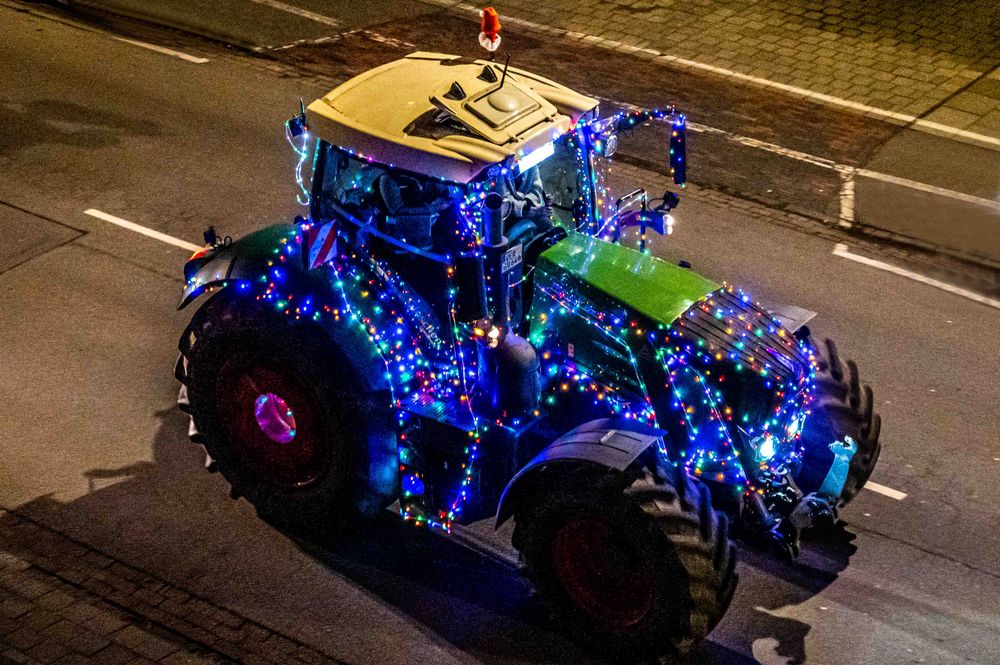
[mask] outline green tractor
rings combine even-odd
[[[225,243],[208,233],[206,248],[187,261],[182,307],[203,301],[179,341],[180,407],[191,416],[190,437],[207,450],[209,463],[269,521],[309,531],[356,527],[390,507],[411,523],[447,535],[484,520],[506,524],[525,573],[559,625],[581,643],[613,659],[641,659],[685,652],[711,631],[731,601],[737,580],[731,536],[794,556],[802,530],[832,518],[865,484],[878,458],[880,419],[852,361],[842,364],[831,341],[815,347],[798,308],[766,309],[741,292],[649,255],[644,246],[647,232],[669,233],[676,194],[651,199],[642,189],[614,198],[603,177],[621,131],[648,123],[666,123],[674,182],[684,184],[684,116],[672,108],[599,117],[597,101],[535,74],[485,61],[421,52],[373,69],[343,84],[293,117],[285,129],[301,156],[298,174],[308,215]],[[311,164],[311,184],[302,180],[302,164]],[[622,246],[637,237],[642,248]]]

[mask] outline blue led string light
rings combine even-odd
[[[297,160],[294,173],[296,182],[299,190],[296,194],[296,200],[301,205],[306,206],[310,205],[310,194],[303,178],[303,167],[310,154],[309,145],[311,136],[307,128],[303,126],[293,129],[293,121],[285,122],[285,133],[286,139],[297,156]]]

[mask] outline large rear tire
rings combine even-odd
[[[214,467],[229,481],[233,498],[245,497],[267,521],[301,532],[325,532],[343,526],[362,514],[373,514],[392,501],[395,482],[396,457],[395,437],[387,402],[380,405],[376,395],[363,393],[355,376],[318,324],[292,320],[253,300],[230,296],[223,290],[198,311],[182,337],[176,375],[182,384],[177,404],[191,417],[189,432],[191,440],[205,447]]]
[[[834,342],[827,338],[822,345],[814,345],[807,332],[804,341],[815,348],[818,366],[816,399],[802,434],[805,451],[800,478],[796,479],[803,488],[813,490],[820,480],[813,468],[825,469],[829,462],[829,444],[849,436],[856,441],[858,448],[850,463],[849,472],[838,501],[838,507],[844,507],[857,496],[868,480],[878,460],[881,449],[880,436],[881,418],[874,410],[873,391],[869,385],[861,384],[857,364],[852,360],[846,360],[846,372]]]
[[[538,479],[515,507],[513,544],[522,554],[525,575],[535,585],[555,622],[581,644],[611,660],[633,660],[686,653],[712,630],[728,607],[736,586],[735,551],[729,540],[727,516],[713,510],[707,487],[687,477],[682,468],[666,471],[638,463],[622,474],[585,463],[566,463],[541,470]]]

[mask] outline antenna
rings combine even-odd
[[[498,89],[503,87],[507,75],[508,65],[509,67],[510,54],[508,53],[506,57],[504,68],[503,70],[499,88]]]

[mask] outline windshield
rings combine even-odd
[[[511,170],[492,168],[485,178],[474,184],[486,191],[495,191],[503,197],[504,233],[513,241],[527,235],[544,231],[555,225],[574,230],[586,222],[590,216],[589,176],[586,159],[586,151],[581,147],[582,133],[570,132],[522,158],[519,166]]]
[[[575,228],[579,218],[585,215],[587,206],[587,179],[584,159],[579,138],[576,133],[572,132],[562,136],[554,142],[552,155],[537,165],[539,183],[552,209],[552,221],[567,228]]]
[[[450,205],[465,202],[472,224],[468,229],[459,229],[459,236],[464,238],[467,232],[483,234],[480,206],[486,192],[495,191],[503,197],[503,232],[512,243],[524,243],[555,226],[592,233],[597,228],[593,220],[589,165],[583,131],[572,131],[520,159],[521,168],[506,169],[496,164],[467,185],[450,183],[366,161],[323,142],[319,148],[322,154],[313,194],[314,214],[318,219],[330,219],[336,212],[417,250],[443,256],[465,249],[456,244],[455,228],[442,222]]]

